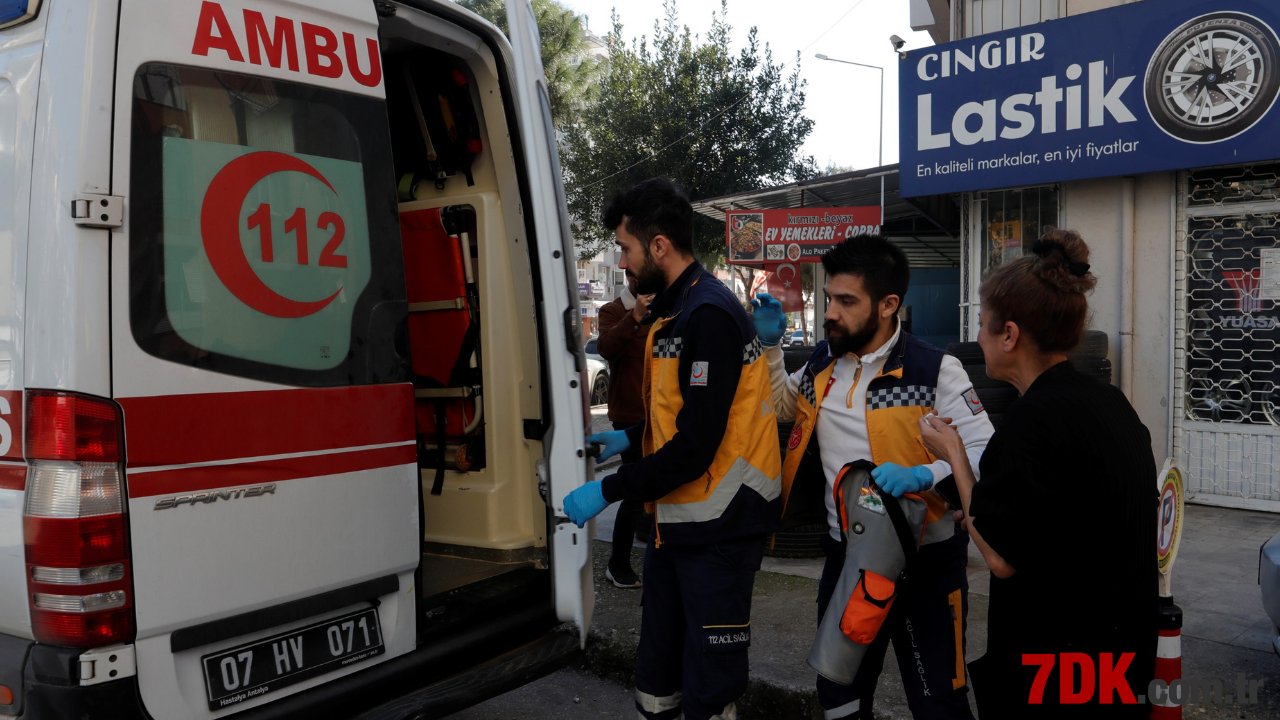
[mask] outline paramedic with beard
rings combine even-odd
[[[845,463],[865,459],[877,464],[872,474],[878,486],[895,497],[917,492],[928,504],[927,523],[917,559],[897,591],[892,610],[866,654],[851,685],[843,686],[819,676],[816,684],[825,719],[872,718],[873,696],[889,641],[893,642],[910,710],[914,718],[972,720],[966,685],[964,652],[967,605],[967,533],[953,520],[953,510],[935,486],[954,489],[950,466],[929,454],[920,442],[919,418],[931,412],[953,419],[973,464],[978,460],[994,430],[959,360],[903,331],[895,317],[909,286],[909,265],[901,250],[880,236],[845,239],[823,257],[828,303],[824,326],[829,340],[819,343],[807,364],[788,378],[779,346],[767,347],[775,408],[780,422],[796,419],[784,464],[784,528],[819,521],[824,514],[831,533],[822,539],[827,556],[818,590],[819,622],[826,611],[845,560],[845,546],[832,490],[833,481]],[[779,301],[763,294],[756,302],[755,321],[765,346],[779,339],[776,319],[782,311]]]
[[[754,324],[736,297],[692,256],[693,212],[687,197],[665,178],[653,178],[617,195],[604,211],[604,225],[614,232],[623,257],[619,266],[637,273],[637,294],[658,294],[650,305],[642,393],[646,422],[626,430],[600,433],[589,439],[603,445],[598,461],[638,445],[645,456],[603,480],[590,482],[566,495],[564,511],[580,528],[609,504],[623,499],[644,501],[654,509],[655,523],[645,554],[641,628],[636,673],[636,708],[646,720],[732,720],[737,717],[735,701],[747,689],[751,599],[755,573],[760,567],[766,535],[777,530],[781,513],[781,461],[768,367]]]

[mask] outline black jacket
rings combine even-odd
[[[973,665],[975,695],[984,719],[1003,717],[984,708],[996,698],[1022,704],[1009,718],[1057,717],[1060,660],[1049,677],[1041,707],[1025,705],[1038,668],[1023,665],[1023,654],[1087,653],[1092,659],[1096,683],[1100,653],[1110,653],[1113,666],[1127,653],[1133,654],[1126,676],[1135,696],[1144,694],[1153,675],[1157,632],[1158,574],[1155,542],[1157,530],[1157,472],[1149,433],[1121,391],[1079,373],[1067,361],[1046,370],[1010,408],[986,448],[970,508],[976,530],[1017,572],[1011,579],[991,579],[987,654]],[[1092,702],[1063,709],[1069,717],[1145,717],[1140,706],[1099,705],[1096,691]]]

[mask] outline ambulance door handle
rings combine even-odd
[[[95,228],[120,228],[123,224],[124,197],[114,196],[92,194],[78,194],[71,204],[71,215],[77,225]]]
[[[585,368],[585,354],[580,346],[582,335],[582,324],[579,310],[571,306],[564,311],[563,320],[567,350],[573,354],[575,363],[574,372],[581,373]]]

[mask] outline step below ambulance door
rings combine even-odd
[[[215,718],[274,701],[415,649],[414,581],[421,536],[412,388],[397,337],[406,317],[404,276],[374,3],[343,0],[220,2],[122,0],[115,91],[113,187],[126,196],[125,222],[111,240],[113,392],[123,411],[140,699],[156,718]]]
[[[578,625],[584,646],[594,604],[590,540],[594,523],[581,530],[569,522],[563,511],[564,496],[590,479],[584,455],[584,428],[591,423],[586,398],[585,356],[582,350],[581,322],[576,289],[575,257],[540,52],[540,41],[535,17],[528,0],[507,0],[508,28],[513,49],[517,115],[529,186],[529,212],[535,236],[530,242],[542,288],[542,312],[549,398],[545,404],[552,413],[544,439],[549,487],[548,500],[553,509],[552,558],[558,619]]]

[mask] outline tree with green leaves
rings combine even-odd
[[[589,102],[593,78],[598,74],[600,63],[588,56],[587,33],[582,17],[555,0],[532,0],[532,6],[541,38],[541,57],[548,84],[548,99],[553,121],[558,125],[575,122],[582,108]],[[491,22],[509,36],[505,0],[457,0],[458,5],[471,11]]]
[[[655,24],[652,44],[644,35],[627,43],[617,14],[606,40],[610,58],[594,86],[595,102],[585,107],[576,123],[564,126],[561,153],[570,212],[577,220],[574,231],[580,258],[588,259],[609,246],[614,238],[599,224],[600,211],[616,191],[658,174],[667,176],[697,200],[811,177],[817,170],[813,159],[800,153],[814,122],[804,115],[805,85],[799,74],[799,57],[789,72],[774,60],[767,44],[762,47],[754,27],[749,31],[745,48],[735,53],[731,47],[731,27],[727,21],[727,1],[715,15],[705,40],[678,23],[675,0],[664,1],[665,19]],[[695,253],[706,263],[716,265],[725,257],[724,223],[695,216]]]

